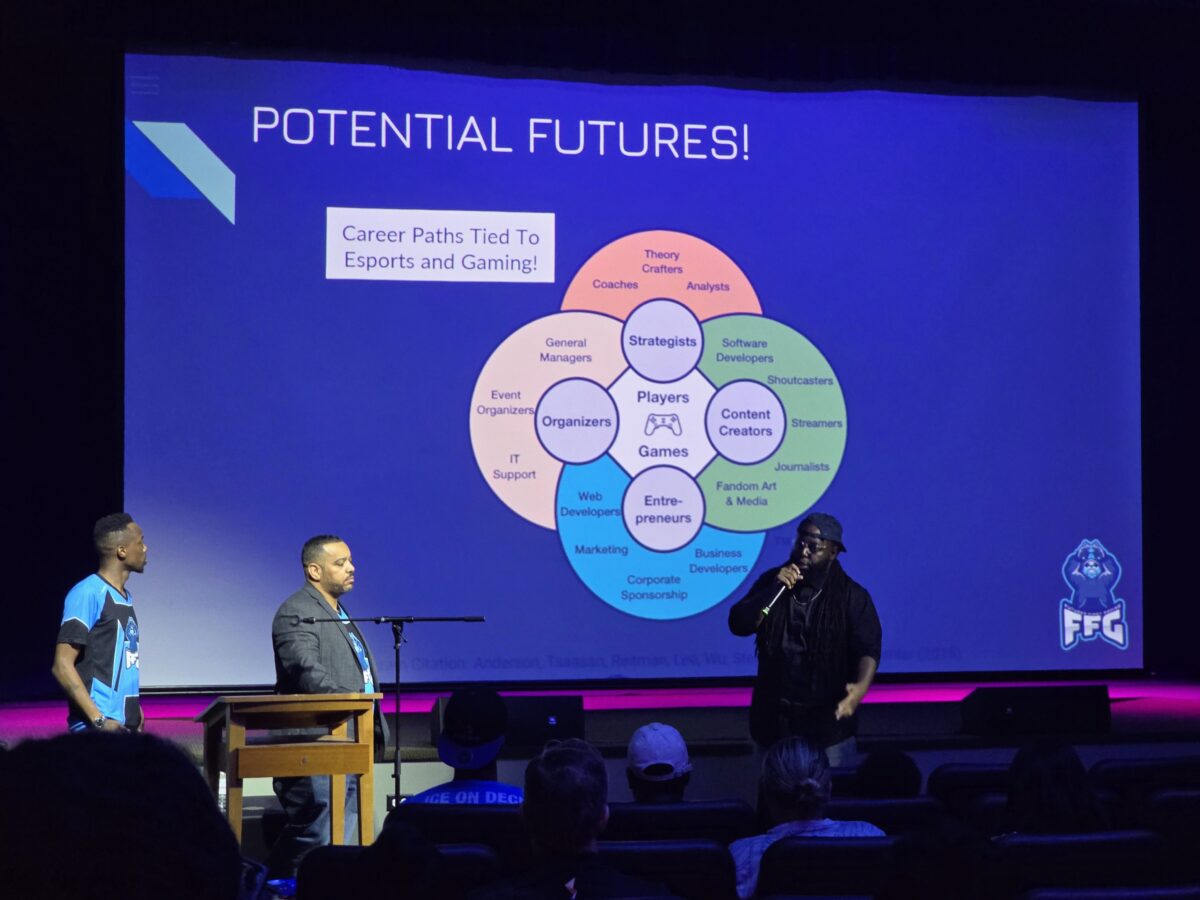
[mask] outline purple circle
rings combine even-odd
[[[706,412],[706,427],[709,440],[720,455],[738,464],[753,464],[761,462],[771,456],[780,446],[786,432],[786,417],[783,405],[779,398],[770,388],[756,381],[742,380],[729,383],[717,391],[710,400]]]
[[[622,501],[623,515],[626,528],[639,544],[653,551],[666,552],[673,551],[685,546],[696,536],[703,524],[705,513],[704,496],[698,484],[687,472],[670,466],[657,466],[642,471],[630,482]]]
[[[547,452],[559,460],[568,463],[588,463],[604,455],[615,440],[618,423],[617,409],[612,398],[604,388],[595,382],[580,377],[561,381],[550,387],[540,399],[535,414],[537,436]]]
[[[690,309],[674,300],[657,299],[641,304],[631,313],[623,326],[621,339],[623,352],[628,363],[637,373],[649,380],[662,383],[679,380],[694,369],[703,351],[703,333],[700,323]]]

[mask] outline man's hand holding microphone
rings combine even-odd
[[[790,562],[780,568],[775,579],[782,584],[779,589],[770,601],[760,611],[759,623],[769,614],[776,603],[788,592],[792,590],[804,580],[804,574],[800,567],[794,562]]]

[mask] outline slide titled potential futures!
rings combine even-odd
[[[893,673],[1128,669],[1142,666],[1141,389],[1139,377],[1138,105],[1125,99],[809,90],[586,80],[579,72],[489,77],[388,65],[136,54],[125,56],[125,502],[155,537],[155,565],[139,580],[144,633],[186,635],[188,652],[143,659],[143,684],[161,687],[260,684],[274,678],[269,630],[280,601],[297,588],[297,549],[309,534],[340,533],[354,550],[358,576],[351,606],[358,615],[486,616],[485,626],[414,628],[402,676],[417,683],[598,681],[748,677],[755,669],[753,642],[729,633],[726,613],[762,573],[788,559],[798,520],[813,509],[835,514],[847,525],[846,571],[871,592],[885,629],[882,667]],[[1020,566],[998,566],[1019,545]]]

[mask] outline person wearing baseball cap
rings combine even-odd
[[[758,670],[750,708],[750,728],[753,739],[765,749],[786,736],[802,736],[825,750],[834,765],[847,761],[853,749],[857,709],[875,677],[881,653],[882,627],[870,593],[847,575],[837,557],[846,551],[841,523],[831,515],[814,511],[801,520],[791,555],[781,566],[766,571],[729,612],[729,629],[737,636],[755,635]]]
[[[497,758],[504,743],[507,727],[507,711],[503,700],[495,691],[481,687],[459,689],[451,695],[445,709],[441,734],[438,741],[438,753],[441,761],[455,770],[453,780],[406,799],[405,803],[434,803],[468,805],[521,804],[524,795],[520,787],[497,781]]]
[[[655,722],[641,727],[632,735],[627,754],[627,780],[635,801],[641,803],[682,802],[692,769],[686,744],[681,734],[672,726]]]

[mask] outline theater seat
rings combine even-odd
[[[1145,826],[1162,834],[1184,834],[1196,836],[1200,841],[1200,789],[1166,789],[1157,791],[1148,796],[1145,803],[1146,816],[1144,820]]]
[[[828,803],[824,814],[831,819],[842,821],[865,821],[876,826],[889,835],[895,835],[919,832],[927,832],[934,828],[937,819],[945,814],[945,809],[937,799],[926,796],[908,798],[835,798]]]
[[[1009,766],[992,764],[946,763],[936,768],[930,773],[927,784],[927,794],[939,800],[949,812],[963,818],[967,818],[976,797],[987,792],[1007,792]]]
[[[1007,806],[1007,794],[1003,792],[986,792],[975,797],[967,818],[971,825],[983,835],[997,835],[1013,831],[1015,826],[1009,818]],[[1132,827],[1139,827],[1140,823],[1129,821],[1125,814],[1118,795],[1111,791],[1097,791],[1097,798],[1111,828],[1118,829]]]
[[[1072,888],[1122,886],[1164,882],[1166,858],[1161,837],[1149,831],[1128,830],[1065,835],[1040,835],[1018,834],[1005,835],[992,841],[989,865],[993,885],[1005,885],[1011,893],[1037,888],[1060,887]]]
[[[616,869],[649,882],[664,885],[674,894],[686,900],[737,900],[735,872],[732,858],[726,846],[714,840],[673,840],[669,841],[601,841],[598,848],[601,860]]]
[[[1145,814],[1145,801],[1152,792],[1165,789],[1187,789],[1200,788],[1200,756],[1171,759],[1107,759],[1096,762],[1089,770],[1089,776],[1094,786],[1099,790],[1109,790],[1118,794],[1130,820],[1141,821]]]
[[[1168,789],[1153,792],[1145,799],[1143,820],[1144,826],[1162,835],[1167,845],[1167,852],[1181,881],[1200,881],[1200,822],[1200,789]]]
[[[337,900],[356,879],[359,858],[365,848],[357,846],[331,846],[317,848],[306,854],[297,873],[297,900]]]
[[[1012,830],[1007,809],[1007,794],[1003,792],[989,791],[975,796],[972,801],[970,810],[965,819],[982,835],[989,836],[1002,834]]]
[[[758,883],[758,895],[874,895],[898,871],[903,844],[900,838],[890,836],[879,838],[784,838],[772,844],[762,858]]]
[[[1200,885],[1165,887],[1092,888],[1067,889],[1057,888],[1032,890],[1021,894],[1018,900],[1200,900]]]
[[[505,872],[509,874],[526,870],[531,862],[530,843],[517,805],[492,806],[401,803],[387,815],[384,825],[385,830],[393,823],[406,823],[428,840],[438,845],[468,843],[487,845],[495,850],[501,861]]]
[[[348,897],[365,896],[403,896],[403,886],[410,883],[416,874],[408,868],[408,862],[399,856],[389,858],[371,849],[354,846],[325,846],[313,850],[304,857],[297,879],[297,900],[343,900]],[[441,858],[436,865],[433,883],[437,896],[448,899],[463,897],[473,889],[497,880],[503,871],[500,858],[493,848],[481,844],[447,844],[437,846],[437,853]],[[372,853],[369,870],[367,866],[368,853]]]
[[[843,797],[856,796],[857,784],[857,768],[852,766],[835,766],[830,768],[832,796],[837,797]]]
[[[1200,756],[1176,758],[1107,759],[1096,762],[1088,771],[1095,787],[1120,790],[1128,786],[1133,786],[1145,791],[1171,787],[1200,787]]]
[[[755,813],[748,804],[737,800],[676,803],[609,803],[609,821],[602,838],[607,841],[635,841],[691,839],[708,839],[726,845],[737,839],[758,833]]]
[[[481,844],[444,844],[437,847],[444,860],[438,880],[438,895],[446,898],[464,896],[472,890],[495,881],[501,877],[504,871],[504,866],[497,852],[489,846]],[[392,892],[396,896],[402,896],[402,892]]]

